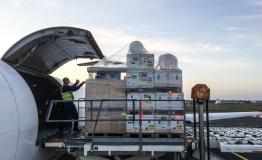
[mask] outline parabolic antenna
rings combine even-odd
[[[174,55],[170,54],[163,54],[165,55],[161,55],[159,58],[159,63],[158,61],[160,69],[177,69],[178,67],[178,61],[176,57]]]
[[[143,44],[139,41],[133,41],[129,46],[129,52],[128,50],[129,54],[148,54],[148,51],[144,48]]]

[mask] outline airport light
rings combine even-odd
[[[205,150],[204,131],[204,106],[206,106],[206,114],[207,140],[207,155],[208,160],[210,160],[210,153],[209,134],[209,116],[208,103],[210,99],[210,88],[205,84],[197,84],[192,88],[191,97],[193,99],[193,103],[194,127],[194,138],[196,141],[196,103],[197,101],[198,109],[198,115],[199,121],[198,119],[199,127],[199,144],[200,158],[201,160],[205,160]]]
[[[205,101],[210,100],[210,91],[209,87],[205,84],[199,84],[195,85],[192,89],[191,96],[192,99],[202,100]]]

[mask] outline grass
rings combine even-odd
[[[210,102],[209,107],[210,112],[241,112],[258,111],[262,111],[262,104],[217,104],[211,103]],[[192,105],[187,105],[186,107],[186,111],[188,112],[192,112]]]

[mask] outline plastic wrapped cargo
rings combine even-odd
[[[128,54],[147,54],[148,52],[144,47],[144,45],[139,41],[134,41],[130,43],[129,47]]]
[[[142,70],[149,69],[154,69],[154,54],[128,54],[127,57],[127,67],[128,71],[130,69],[144,69]]]
[[[183,133],[184,131],[184,125],[183,120],[176,120],[170,121],[170,116],[168,115],[142,115],[142,120],[146,120],[144,121],[142,121],[141,130],[142,133]],[[127,115],[126,118],[127,118],[126,125],[126,132],[129,133],[139,133],[140,129],[139,120],[139,115],[135,115],[133,118],[133,115]],[[134,117],[134,122],[133,120]]]
[[[135,71],[127,71],[126,78],[126,87],[129,88],[153,88],[154,86],[154,72],[153,70],[141,71],[133,70]]]
[[[163,54],[159,56],[159,60],[158,65],[161,70],[167,70],[178,69],[178,61],[176,57],[172,54],[166,53],[168,54]]]
[[[155,73],[155,86],[158,87],[175,87],[182,88],[182,71],[180,69],[176,69],[174,70],[156,70]]]
[[[169,116],[167,115],[155,115],[155,121],[156,119],[155,124],[156,128],[155,132],[158,133],[168,133],[169,131],[169,127],[170,129],[169,125],[170,121],[166,121],[164,120],[169,120]]]
[[[127,94],[127,99],[130,100],[155,100],[155,93],[154,93],[147,92],[141,93],[132,92]],[[144,110],[154,110],[155,108],[155,101],[141,101],[141,109]],[[129,110],[133,109],[133,101],[128,101],[127,104],[127,109]],[[137,111],[139,108],[139,101],[134,101],[134,106]]]
[[[184,122],[182,121],[170,121],[170,132],[173,133],[184,133]]]
[[[184,102],[182,101],[170,101],[173,100],[184,100],[184,95],[183,93],[165,92],[157,92],[156,95],[156,100],[168,100],[166,101],[156,101],[156,109],[159,110],[184,110]]]
[[[154,115],[141,115],[142,117],[141,119],[145,121],[142,121],[141,130],[142,133],[154,133],[155,131],[155,122],[151,120],[155,119],[154,118]],[[133,115],[127,115],[126,118],[127,118],[126,125],[126,132],[129,133],[138,133],[140,132],[140,128],[139,121],[133,121]],[[135,115],[134,120],[139,120],[140,116],[139,118],[140,115]]]

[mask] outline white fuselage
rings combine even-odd
[[[27,84],[17,71],[4,62],[0,60],[0,92],[1,90],[0,99],[0,159],[7,160],[29,160],[33,158],[37,152],[38,148],[36,145],[37,134],[38,130],[38,116],[36,103],[31,91]]]

